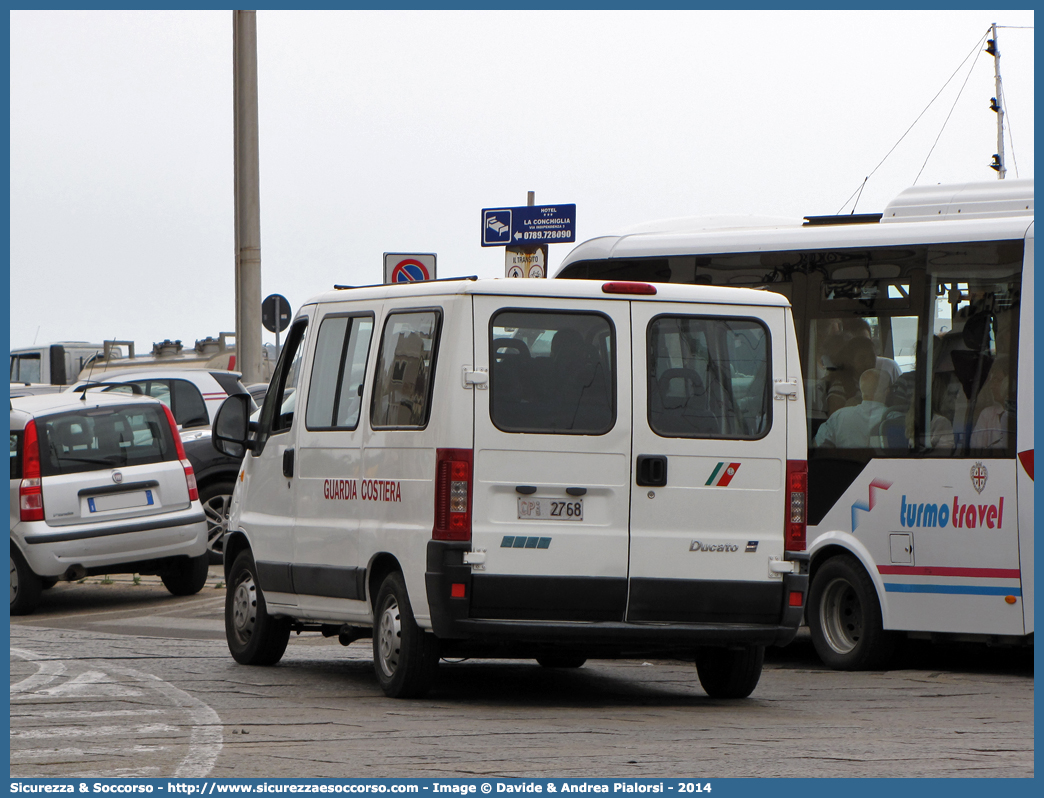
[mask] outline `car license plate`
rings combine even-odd
[[[518,499],[518,520],[558,521],[583,521],[583,499],[571,499],[567,500],[537,497],[523,497]]]
[[[123,493],[106,495],[88,498],[87,502],[90,513],[100,512],[153,505],[154,499],[152,490],[145,490]]]

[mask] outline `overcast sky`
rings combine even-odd
[[[578,242],[665,217],[734,214],[800,216],[851,211],[847,201],[949,80],[954,79],[865,186],[856,211],[873,213],[910,185],[997,179],[988,165],[996,148],[993,60],[975,46],[994,22],[1003,27],[998,36],[1010,138],[1005,140],[1009,177],[1034,177],[1033,13],[1029,11],[760,12],[258,12],[262,294],[283,293],[294,307],[336,283],[362,284],[382,281],[382,252],[437,252],[439,275],[503,276],[504,250],[480,247],[480,209],[524,204],[531,189],[538,204],[576,203]],[[11,13],[11,347],[65,340],[133,339],[145,351],[162,338],[194,340],[234,329],[232,12],[16,12]],[[572,245],[550,246],[552,272]]]

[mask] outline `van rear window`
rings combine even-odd
[[[598,435],[608,432],[615,425],[615,335],[610,320],[601,314],[590,313],[507,310],[499,313],[492,319],[490,347],[491,377],[491,419],[499,429],[509,432]]]
[[[155,463],[177,459],[175,442],[162,406],[130,405],[116,408],[90,408],[36,419],[40,448],[42,476],[48,476]]]
[[[757,320],[714,317],[662,316],[651,321],[648,334],[648,413],[651,430],[662,436],[751,439],[763,437],[771,426],[771,377],[769,363],[769,337],[767,329]]]

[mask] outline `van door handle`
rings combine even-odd
[[[284,477],[292,478],[294,474],[294,448],[291,447],[284,450],[283,457],[282,470]]]
[[[667,485],[667,457],[660,455],[641,455],[637,457],[636,472],[636,484],[640,486],[661,487]]]

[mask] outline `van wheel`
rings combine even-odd
[[[164,585],[170,593],[176,596],[184,596],[197,594],[204,586],[208,577],[209,557],[206,553],[197,557],[187,558],[177,558],[162,571],[160,575]]]
[[[402,574],[394,571],[386,577],[377,595],[373,641],[373,657],[376,674],[381,687],[387,696],[397,698],[421,697],[430,689],[436,677],[439,658],[437,638],[419,628],[415,622]]]
[[[537,657],[536,660],[538,664],[545,668],[568,669],[574,669],[582,667],[587,661],[586,657],[575,655],[564,655],[548,655]]]
[[[753,646],[741,649],[711,648],[701,650],[696,659],[696,667],[699,680],[706,693],[712,698],[736,699],[748,697],[757,686],[762,670],[765,650],[763,646]]]
[[[258,581],[255,563],[250,550],[244,550],[236,558],[230,570],[226,591],[225,610],[225,627],[227,644],[234,659],[243,665],[273,665],[281,659],[287,646],[291,630],[290,618],[277,618],[268,614],[265,600]]]
[[[883,667],[895,651],[896,635],[883,629],[881,609],[873,583],[861,564],[850,556],[835,556],[828,560],[817,570],[810,589],[807,611],[809,628],[816,651],[826,665],[836,670],[863,670]]]
[[[234,488],[234,482],[216,482],[205,485],[199,492],[199,498],[206,517],[207,529],[207,545],[210,564],[221,564],[223,560],[223,553],[224,537],[228,527],[228,519],[231,499]]]
[[[39,602],[42,588],[42,580],[31,570],[18,549],[12,545],[11,550],[10,599],[10,615],[25,615],[33,613],[37,607]]]

